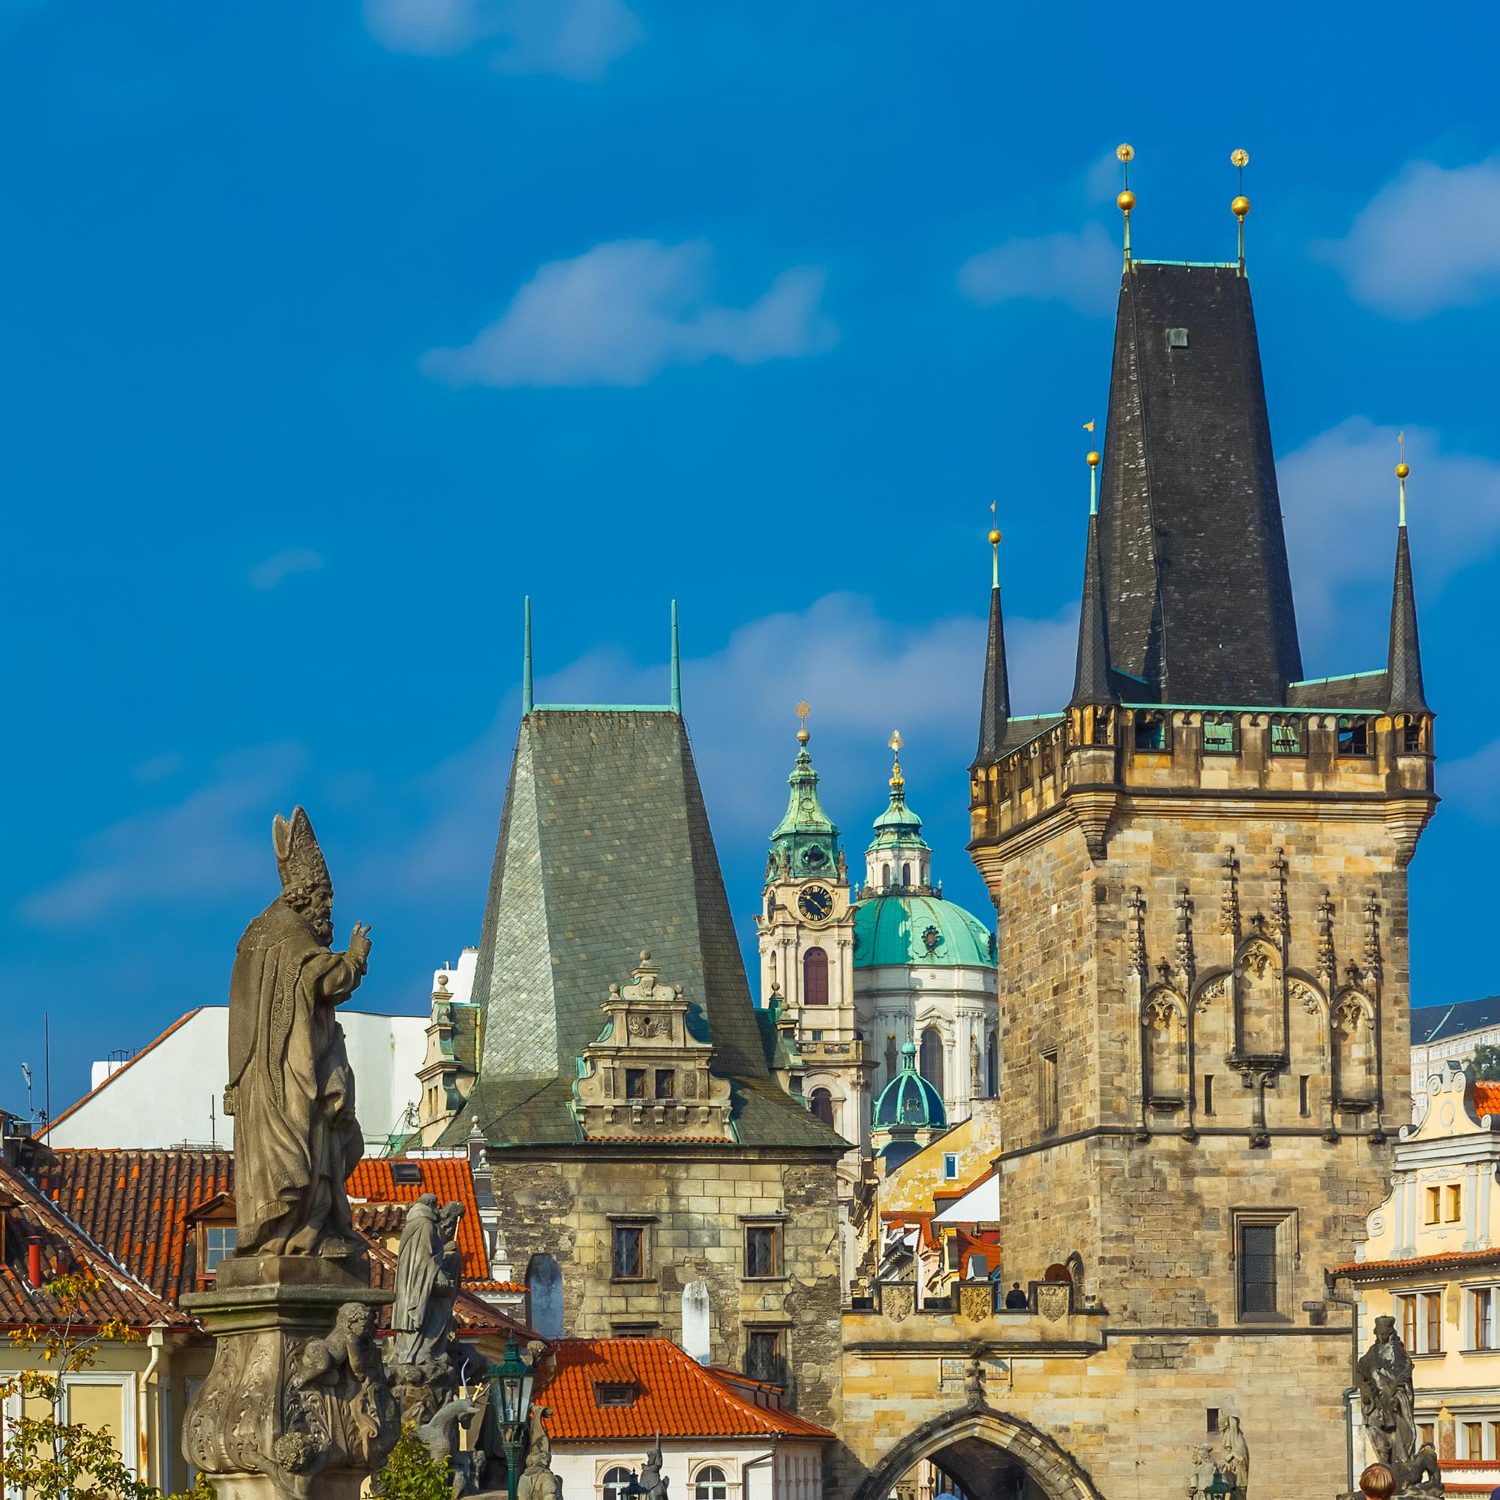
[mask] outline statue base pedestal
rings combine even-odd
[[[356,1500],[367,1477],[380,1466],[399,1433],[399,1421],[373,1343],[365,1353],[355,1337],[353,1358],[323,1359],[322,1344],[393,1298],[345,1268],[348,1263],[307,1256],[228,1258],[218,1265],[215,1289],[182,1297],[182,1305],[199,1317],[217,1341],[213,1366],[186,1413],[182,1448],[187,1459],[212,1480],[220,1500]],[[317,1378],[307,1379],[309,1345],[320,1345],[312,1362],[329,1365]],[[349,1334],[368,1336],[368,1330],[350,1327]]]

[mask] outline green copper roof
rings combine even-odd
[[[902,1047],[902,1068],[882,1091],[875,1104],[873,1122],[874,1129],[946,1129],[946,1115],[942,1098],[936,1089],[915,1070],[916,1047],[909,1041]]]
[[[798,732],[799,748],[793,769],[788,778],[790,793],[787,812],[770,836],[771,851],[768,863],[768,878],[775,876],[785,854],[789,873],[798,878],[813,875],[835,876],[840,855],[839,830],[823,810],[817,792],[818,774],[813,767],[808,749],[809,733],[804,728]]]
[[[853,963],[856,969],[890,965],[909,966],[991,966],[995,961],[994,937],[986,926],[962,907],[934,896],[890,894],[875,896],[860,903],[855,912]]]
[[[874,821],[875,836],[869,848],[874,849],[906,849],[926,851],[930,848],[921,837],[921,819],[905,802],[905,783],[898,763],[890,780],[891,793],[888,808]]]

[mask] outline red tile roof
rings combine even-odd
[[[12,1329],[25,1324],[52,1324],[61,1320],[62,1309],[44,1289],[32,1287],[29,1276],[30,1240],[40,1241],[42,1278],[45,1282],[68,1272],[98,1279],[103,1284],[85,1297],[85,1318],[95,1324],[116,1317],[140,1330],[153,1324],[191,1325],[193,1320],[123,1267],[77,1223],[21,1173],[0,1163],[0,1314],[0,1328]]]
[[[1440,1270],[1446,1266],[1458,1266],[1500,1264],[1500,1247],[1468,1251],[1446,1252],[1411,1258],[1373,1261],[1350,1261],[1335,1267],[1329,1274],[1357,1281],[1373,1281],[1393,1279],[1410,1274],[1423,1274],[1432,1269]]]
[[[738,1393],[712,1369],[699,1364],[670,1341],[659,1338],[616,1338],[587,1340],[569,1339],[554,1342],[552,1366],[534,1395],[535,1401],[551,1409],[543,1424],[554,1441],[583,1443],[618,1439],[747,1438],[787,1437],[831,1440],[833,1434],[794,1413],[758,1405]],[[594,1388],[597,1384],[633,1384],[636,1396],[630,1405],[599,1406]]]
[[[60,1114],[38,1133],[38,1139],[45,1140],[48,1131],[68,1118],[79,1108],[125,1072],[138,1060],[157,1046],[199,1012],[204,1007],[196,1007],[171,1024],[156,1038],[108,1075],[96,1088],[92,1089]]]
[[[1476,1113],[1481,1119],[1486,1115],[1500,1115],[1500,1082],[1486,1081],[1476,1081],[1474,1085],[1474,1098]]]
[[[411,1204],[428,1191],[437,1195],[440,1204],[455,1200],[462,1204],[465,1211],[458,1228],[458,1243],[463,1256],[465,1281],[488,1279],[490,1270],[469,1157],[465,1151],[454,1155],[393,1158],[366,1158],[359,1163],[348,1180],[349,1197],[365,1204]],[[394,1159],[420,1170],[420,1181],[410,1183],[395,1182],[391,1170]],[[362,1210],[356,1207],[356,1223]]]

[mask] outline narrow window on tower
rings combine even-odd
[[[828,960],[826,951],[819,947],[808,948],[803,959],[803,990],[802,1001],[804,1005],[827,1005],[829,999]]]
[[[1304,1118],[1310,1114],[1309,1099],[1309,1089],[1310,1079],[1308,1075],[1301,1075],[1299,1079],[1299,1097],[1300,1113]]]
[[[1202,1109],[1205,1115],[1210,1116],[1214,1115],[1214,1074],[1204,1074],[1203,1079]]]
[[[1045,1132],[1056,1131],[1059,1123],[1058,1053],[1055,1049],[1041,1054],[1039,1080],[1039,1112],[1041,1129]]]

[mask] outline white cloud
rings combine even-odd
[[[1307,675],[1375,667],[1384,663],[1396,535],[1397,497],[1393,468],[1398,456],[1397,429],[1353,416],[1278,461],[1278,476]],[[1457,570],[1490,554],[1500,536],[1500,463],[1471,455],[1442,452],[1436,432],[1408,427],[1406,449],[1413,471],[1407,485],[1410,536],[1419,609]]]
[[[275,743],[223,758],[212,780],[172,806],[140,812],[85,840],[75,872],[25,897],[18,908],[23,919],[39,927],[66,928],[93,921],[127,908],[208,903],[224,895],[265,887],[268,869],[271,811],[288,800],[291,785],[306,757],[302,747],[294,743]]]
[[[261,561],[249,569],[247,576],[252,587],[259,591],[271,591],[287,578],[295,574],[319,571],[324,565],[324,559],[321,554],[307,548],[293,548],[278,553]]]
[[[1083,314],[1107,317],[1117,304],[1122,251],[1098,223],[1088,223],[1080,231],[1014,239],[972,257],[959,268],[957,281],[960,292],[983,307],[1014,299],[1059,301]]]
[[[1426,161],[1410,162],[1357,214],[1345,239],[1315,244],[1314,254],[1341,270],[1353,296],[1364,305],[1399,318],[1418,318],[1449,308],[1474,305],[1500,289],[1500,153],[1482,161],[1449,170]]]
[[[365,0],[366,25],[375,39],[389,50],[434,57],[455,55],[480,45],[492,48],[491,62],[498,70],[512,74],[553,75],[576,81],[598,81],[612,63],[639,43],[644,33],[639,18],[620,0]]]
[[[699,363],[716,355],[743,365],[825,352],[836,342],[837,330],[820,308],[825,272],[809,266],[785,270],[758,301],[740,309],[711,302],[713,256],[703,242],[668,245],[648,239],[602,243],[577,258],[546,263],[515,295],[505,313],[462,348],[431,350],[422,363],[427,373],[452,382],[507,387],[638,386],[669,366]]]

